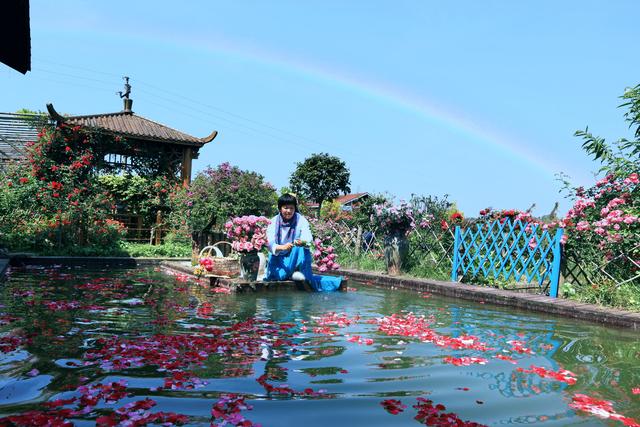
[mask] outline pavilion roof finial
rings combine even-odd
[[[132,106],[133,100],[129,98],[129,96],[131,92],[131,86],[129,83],[129,77],[124,75],[123,79],[125,80],[124,91],[118,91],[117,94],[123,99],[124,103],[124,112],[131,113],[132,111]]]

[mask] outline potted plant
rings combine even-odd
[[[386,203],[373,206],[372,222],[377,225],[384,237],[384,255],[388,274],[393,275],[397,275],[401,273],[403,266],[406,262],[409,246],[407,236],[411,230],[415,229],[415,224],[413,208],[407,202],[401,202],[398,206]]]
[[[259,251],[267,246],[266,229],[270,222],[268,218],[261,216],[250,215],[248,216],[236,217],[227,222],[224,226],[228,237],[231,241],[232,249],[240,255],[239,259],[240,265],[240,277],[245,280],[250,281],[256,281],[258,276],[260,261]]]

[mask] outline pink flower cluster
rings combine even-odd
[[[423,316],[417,316],[412,313],[408,313],[403,315],[393,314],[376,320],[378,327],[378,331],[390,335],[396,335],[416,338],[423,342],[430,342],[440,347],[450,348],[456,350],[465,349],[469,349],[481,351],[487,351],[491,349],[477,337],[470,335],[462,335],[455,337],[451,337],[444,335],[438,333],[430,327],[434,320],[432,319],[427,319]]]
[[[204,257],[199,259],[199,265],[203,267],[206,271],[211,272],[213,269],[213,260],[209,257]]]
[[[348,338],[348,342],[356,343],[360,345],[372,345],[374,342],[374,340],[369,338],[364,338],[359,335],[353,335]]]
[[[389,234],[400,233],[407,234],[416,227],[415,218],[415,214],[413,207],[408,203],[402,201],[399,205],[395,206],[389,203],[379,204],[373,206],[374,211],[371,217],[371,221],[379,226],[383,233],[389,235]]]
[[[600,240],[599,248],[603,249],[609,243],[617,244],[624,239],[625,231],[636,224],[640,224],[640,218],[636,208],[634,208],[633,195],[637,190],[637,185],[639,181],[637,173],[632,173],[624,179],[609,175],[597,182],[594,190],[590,193],[591,199],[583,192],[579,192],[579,197],[567,214],[566,221],[570,223],[577,222],[575,226],[576,231],[594,233]]]
[[[319,271],[323,272],[335,270],[339,270],[340,266],[335,260],[337,255],[333,246],[324,246],[322,240],[317,237],[314,241],[315,251],[314,249],[313,255],[314,261]]]
[[[539,367],[531,365],[530,369],[517,368],[517,371],[525,373],[532,373],[537,375],[543,378],[549,378],[572,385],[576,383],[577,379],[575,374],[570,371],[562,369],[555,371],[549,370],[543,367]]]
[[[250,410],[254,408],[245,402],[245,398],[235,394],[223,394],[213,406],[211,412],[212,421],[211,425],[228,425],[248,427],[253,426],[259,427],[259,424],[255,424],[245,418],[241,413],[242,410]]]
[[[615,411],[611,402],[591,397],[583,394],[578,393],[573,396],[572,401],[569,405],[571,407],[578,410],[589,413],[603,419],[609,419],[621,421],[625,426],[640,427],[640,423],[635,419],[623,416]]]
[[[236,217],[224,224],[227,235],[232,241],[232,248],[238,252],[243,252],[258,251],[268,244],[266,233],[266,227],[270,224],[270,220],[263,216],[258,216],[250,215],[248,216]]]
[[[446,356],[443,360],[444,363],[452,364],[456,366],[469,366],[473,364],[479,364],[484,365],[489,361],[485,358],[479,357],[461,357],[459,358],[450,356]]]

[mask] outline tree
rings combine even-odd
[[[625,119],[628,123],[629,127],[633,132],[634,139],[630,140],[623,138],[619,139],[612,144],[606,142],[604,138],[592,135],[587,128],[583,131],[576,131],[575,136],[581,137],[584,141],[582,145],[583,149],[595,159],[593,160],[599,160],[603,165],[600,170],[600,172],[622,176],[638,171],[640,163],[640,85],[636,85],[635,87],[626,89],[621,98],[623,102],[619,107],[625,107],[629,110],[624,114]]]
[[[573,265],[580,265],[580,275],[568,275],[574,283],[569,286],[578,285],[580,299],[587,302],[634,308],[640,306],[640,283],[637,279],[637,261],[640,257],[640,84],[626,90],[622,96],[623,102],[620,106],[626,108],[624,116],[633,134],[632,139],[621,138],[610,143],[588,131],[578,131],[575,135],[583,139],[582,148],[602,165],[599,172],[605,176],[589,188],[572,188],[570,181],[564,180],[565,189],[575,201],[573,206],[562,221],[565,226],[565,234],[568,238],[563,250],[563,258],[569,272],[575,271]]]
[[[326,200],[332,200],[341,194],[350,192],[350,173],[344,162],[337,157],[324,153],[320,153],[312,155],[301,163],[297,163],[297,167],[290,178],[290,186],[296,192],[317,203],[320,211],[322,206],[322,202]]]
[[[221,229],[222,225],[230,218],[234,216],[251,215],[271,215],[274,211],[274,202],[276,198],[276,192],[273,186],[264,180],[263,176],[255,172],[244,171],[228,163],[224,163],[215,168],[209,167],[196,176],[187,192],[184,202],[188,208],[186,215],[191,231],[208,231],[212,229]]]

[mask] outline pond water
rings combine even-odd
[[[353,283],[348,293],[318,294],[290,291],[235,295],[213,292],[204,284],[154,269],[114,270],[107,271],[78,268],[33,268],[25,270],[13,269],[1,289],[0,398],[0,425],[116,425],[179,423],[191,425],[334,426],[475,425],[509,425],[532,424],[548,426],[633,425],[640,417],[640,340],[637,332],[613,329],[400,290],[391,291]]]

